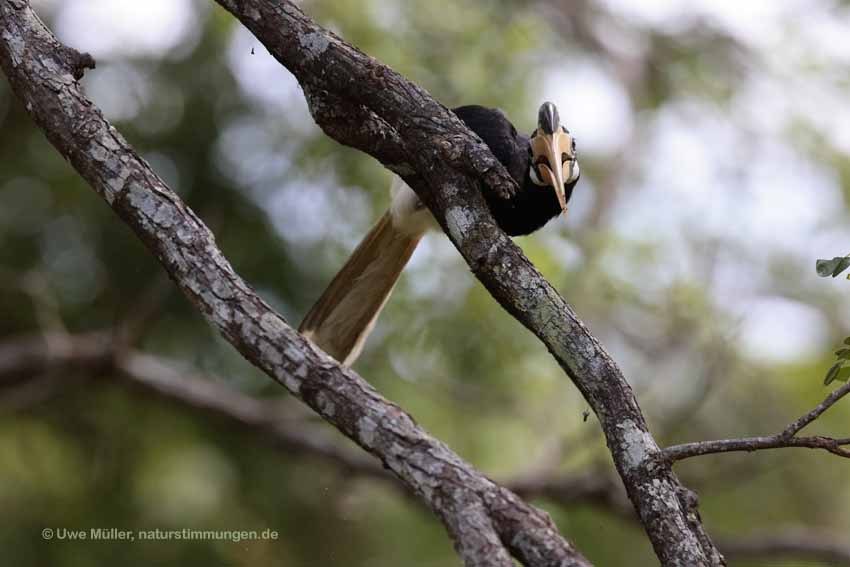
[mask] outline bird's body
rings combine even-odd
[[[529,174],[532,156],[529,136],[519,134],[501,110],[475,105],[457,107],[454,112],[464,123],[484,141],[497,159],[517,182],[519,188],[511,199],[502,199],[493,192],[485,192],[484,197],[496,221],[505,232],[512,236],[527,235],[539,229],[562,212],[558,199],[554,191],[543,191],[531,182]],[[571,193],[572,185],[566,190]]]
[[[430,228],[437,227],[437,223],[412,190],[399,178],[395,178],[391,191],[392,199],[390,208],[373,227],[304,319],[299,330],[329,354],[346,365],[351,365],[359,354],[400,274],[422,236]],[[530,234],[564,211],[579,176],[574,141],[559,123],[557,109],[550,103],[544,103],[539,112],[538,127],[531,137],[519,134],[501,110],[474,105],[458,107],[454,111],[467,127],[478,135],[518,184],[518,189],[510,199],[504,199],[491,192],[485,192],[484,197],[496,221],[505,232],[512,236]]]

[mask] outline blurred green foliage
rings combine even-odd
[[[687,105],[721,114],[734,111],[746,77],[764,66],[764,53],[728,33],[720,23],[700,20],[672,27],[636,20],[605,4],[490,0],[413,2],[309,0],[303,8],[324,25],[420,84],[448,106],[473,103],[502,107],[522,131],[530,131],[544,92],[570,94],[573,69],[593,69],[624,97],[628,122],[617,127],[614,143],[593,142],[591,132],[578,131],[583,175],[569,216],[518,242],[608,347],[633,382],[661,444],[776,432],[826,395],[814,380],[831,362],[830,346],[846,333],[846,302],[839,291],[807,280],[814,251],[799,257],[779,248],[752,260],[746,224],[708,235],[698,227],[661,239],[655,231],[627,231],[641,203],[672,219],[686,196],[666,186],[664,202],[640,197],[659,164],[678,161],[676,155],[654,155],[650,137]],[[21,404],[18,390],[44,376],[17,375],[0,393],[0,554],[8,565],[83,567],[118,562],[123,565],[448,566],[459,562],[439,522],[389,483],[358,478],[328,462],[289,453],[254,433],[130,388],[110,372],[68,368],[59,373],[47,398]],[[389,173],[368,157],[330,141],[312,124],[298,88],[255,40],[219,8],[188,2],[192,31],[173,50],[101,56],[83,83],[114,124],[214,231],[217,241],[238,272],[295,325],[388,202]],[[555,476],[594,470],[614,474],[595,421],[582,419],[586,406],[545,350],[479,286],[445,238],[433,234],[418,250],[356,368],[361,374],[452,448],[495,479],[511,479],[546,465]],[[73,333],[107,329],[128,318],[164,279],[157,262],[53,150],[0,80],[0,341],[62,326]],[[731,537],[801,525],[847,534],[850,524],[847,465],[824,453],[780,452],[705,457],[679,465],[685,483],[700,490],[703,518],[711,534]],[[247,365],[169,285],[137,348],[181,360],[189,368],[259,398],[286,397],[282,389]],[[755,357],[740,338],[741,314],[716,293],[720,265],[742,281],[760,281],[759,293],[804,303],[826,328],[814,349],[784,361]],[[591,504],[565,506],[540,500],[564,532],[597,566],[656,565],[650,546],[636,525]],[[43,528],[277,530],[277,541],[196,542],[43,541]],[[821,145],[801,138],[799,151],[834,173],[845,196],[850,159],[820,137]],[[711,189],[746,202],[742,184],[750,155],[715,164],[729,183]],[[841,434],[849,411],[839,405],[814,425],[813,432]],[[39,6],[49,26],[77,2],[68,0]],[[597,115],[592,96],[584,107],[569,106],[566,116]],[[745,141],[751,124],[737,124]],[[681,213],[709,217],[710,209]],[[701,121],[689,126],[699,138]]]
[[[850,377],[850,369],[847,365],[850,360],[850,337],[844,339],[844,344],[848,347],[843,347],[835,352],[837,360],[828,370],[824,379],[824,384],[828,385],[835,381],[839,381],[846,382]],[[836,257],[830,260],[822,259],[818,259],[816,263],[816,270],[819,276],[824,277],[836,277],[846,270],[850,265],[850,257],[846,256]]]

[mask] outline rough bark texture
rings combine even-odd
[[[510,554],[529,566],[585,566],[590,564],[559,534],[548,516],[489,480],[416,425],[409,415],[387,400],[353,371],[341,367],[293,330],[235,272],[217,248],[212,233],[129,146],[83,93],[77,81],[83,68],[93,66],[91,58],[59,44],[24,0],[0,0],[0,62],[13,90],[56,148],[156,255],[172,279],[216,328],[247,358],[369,452],[381,459],[384,465],[421,498],[442,519],[466,565],[510,567],[513,563]],[[322,38],[303,39],[307,48]]]
[[[633,392],[617,365],[562,298],[494,222],[482,198],[481,191],[493,191],[503,195],[515,189],[515,184],[478,138],[449,111],[419,87],[316,24],[291,2],[263,0],[216,0],[241,21],[300,82],[315,120],[331,138],[369,153],[404,178],[430,208],[478,278],[502,306],[541,339],[590,404],[600,422],[617,469],[662,564],[679,566],[724,565],[725,561],[704,530],[696,510],[696,497],[675,477],[670,464],[659,458],[660,450],[648,429]]]
[[[122,328],[111,328],[75,336],[61,331],[45,331],[39,335],[7,337],[0,344],[0,410],[28,409],[81,384],[69,379],[75,371],[107,377],[120,377],[129,385],[190,409],[199,411],[217,421],[247,429],[271,441],[287,455],[319,458],[339,468],[340,472],[390,483],[397,489],[403,486],[375,461],[359,451],[342,447],[322,429],[286,401],[252,398],[223,384],[220,377],[197,374],[182,363],[135,350],[121,340]],[[619,483],[602,472],[591,470],[567,476],[542,470],[525,477],[502,481],[503,485],[524,498],[543,497],[566,507],[590,504],[630,522],[638,520]],[[762,559],[816,561],[850,566],[850,545],[839,535],[816,529],[787,528],[771,534],[749,534],[735,538],[724,538],[719,545],[726,556],[735,560]],[[45,372],[46,382],[32,377]]]
[[[395,487],[401,487],[380,464],[360,451],[343,447],[323,428],[295,413],[291,404],[274,399],[256,399],[223,384],[221,377],[195,371],[178,362],[140,351],[119,342],[120,328],[107,329],[76,335],[63,332],[45,331],[37,335],[6,337],[0,344],[0,407],[17,385],[24,387],[40,374],[55,376],[48,394],[54,395],[79,384],[66,378],[75,372],[121,379],[129,385],[157,395],[163,399],[205,413],[212,418],[243,427],[263,436],[288,453],[321,458],[338,467],[347,474],[394,482]],[[565,506],[589,504],[598,506],[631,521],[637,520],[619,482],[602,471],[590,470],[574,475],[550,472],[503,480],[499,483],[524,498],[545,498]]]

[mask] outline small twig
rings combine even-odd
[[[760,450],[794,447],[817,449],[822,449],[842,457],[850,458],[850,451],[842,447],[850,444],[850,439],[840,439],[818,436],[786,438],[779,434],[773,436],[718,440],[701,442],[695,442],[672,446],[662,450],[661,457],[668,462],[672,462],[701,455],[731,452],[752,452]]]
[[[783,431],[781,435],[788,437],[794,436],[801,430],[815,420],[839,400],[850,392],[850,380],[846,384],[835,390],[822,402],[812,410],[791,424]]]
[[[751,452],[761,450],[791,447],[799,447],[825,450],[841,457],[850,458],[850,449],[844,448],[850,444],[850,438],[836,438],[820,436],[797,437],[797,433],[814,421],[839,400],[850,392],[850,381],[834,391],[812,410],[790,424],[780,433],[768,436],[695,442],[671,446],[662,450],[660,456],[664,461],[673,462],[692,457],[710,454],[742,451]]]
[[[85,335],[71,335],[68,339],[69,348],[64,357],[51,357],[46,342],[40,337],[12,338],[0,343],[0,357],[26,351],[27,356],[7,356],[0,366],[9,374],[29,373],[35,367],[47,373],[31,382],[3,390],[0,396],[0,410],[19,410],[41,402],[65,388],[78,386],[80,382],[54,379],[69,369],[104,368],[103,364],[113,364],[126,383],[152,393],[164,400],[173,402],[258,433],[284,451],[325,461],[352,477],[377,480],[392,488],[401,488],[380,464],[355,451],[340,445],[334,437],[301,417],[291,418],[291,407],[283,410],[280,401],[254,399],[225,385],[223,380],[207,375],[202,376],[175,361],[130,349],[117,356],[110,353],[112,331],[105,330]],[[602,471],[561,474],[548,470],[504,480],[503,485],[524,498],[542,498],[563,506],[592,505],[633,523],[637,518],[622,486]],[[791,530],[773,535],[724,540],[719,547],[731,557],[822,558],[850,567],[850,550],[839,541],[816,531]]]

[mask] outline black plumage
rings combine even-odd
[[[372,227],[305,317],[299,328],[303,334],[344,365],[351,365],[358,357],[401,273],[425,232],[437,226],[412,189],[396,178],[393,185],[391,206]],[[510,199],[501,199],[492,191],[485,191],[483,195],[496,221],[511,236],[530,234],[564,211],[580,172],[575,151],[575,141],[561,125],[556,106],[544,101],[538,113],[538,127],[530,137],[520,134],[501,111],[476,105],[464,106],[454,109],[457,116],[484,141],[518,184],[518,189]]]
[[[454,113],[474,132],[485,142],[495,156],[517,182],[519,189],[511,199],[505,200],[490,192],[485,192],[484,196],[495,219],[501,228],[508,234],[512,236],[524,235],[532,233],[560,214],[562,210],[554,191],[533,183],[529,172],[532,161],[532,155],[529,137],[519,133],[501,110],[475,105],[468,105],[453,109]],[[564,185],[565,198],[568,202],[576,182]]]

